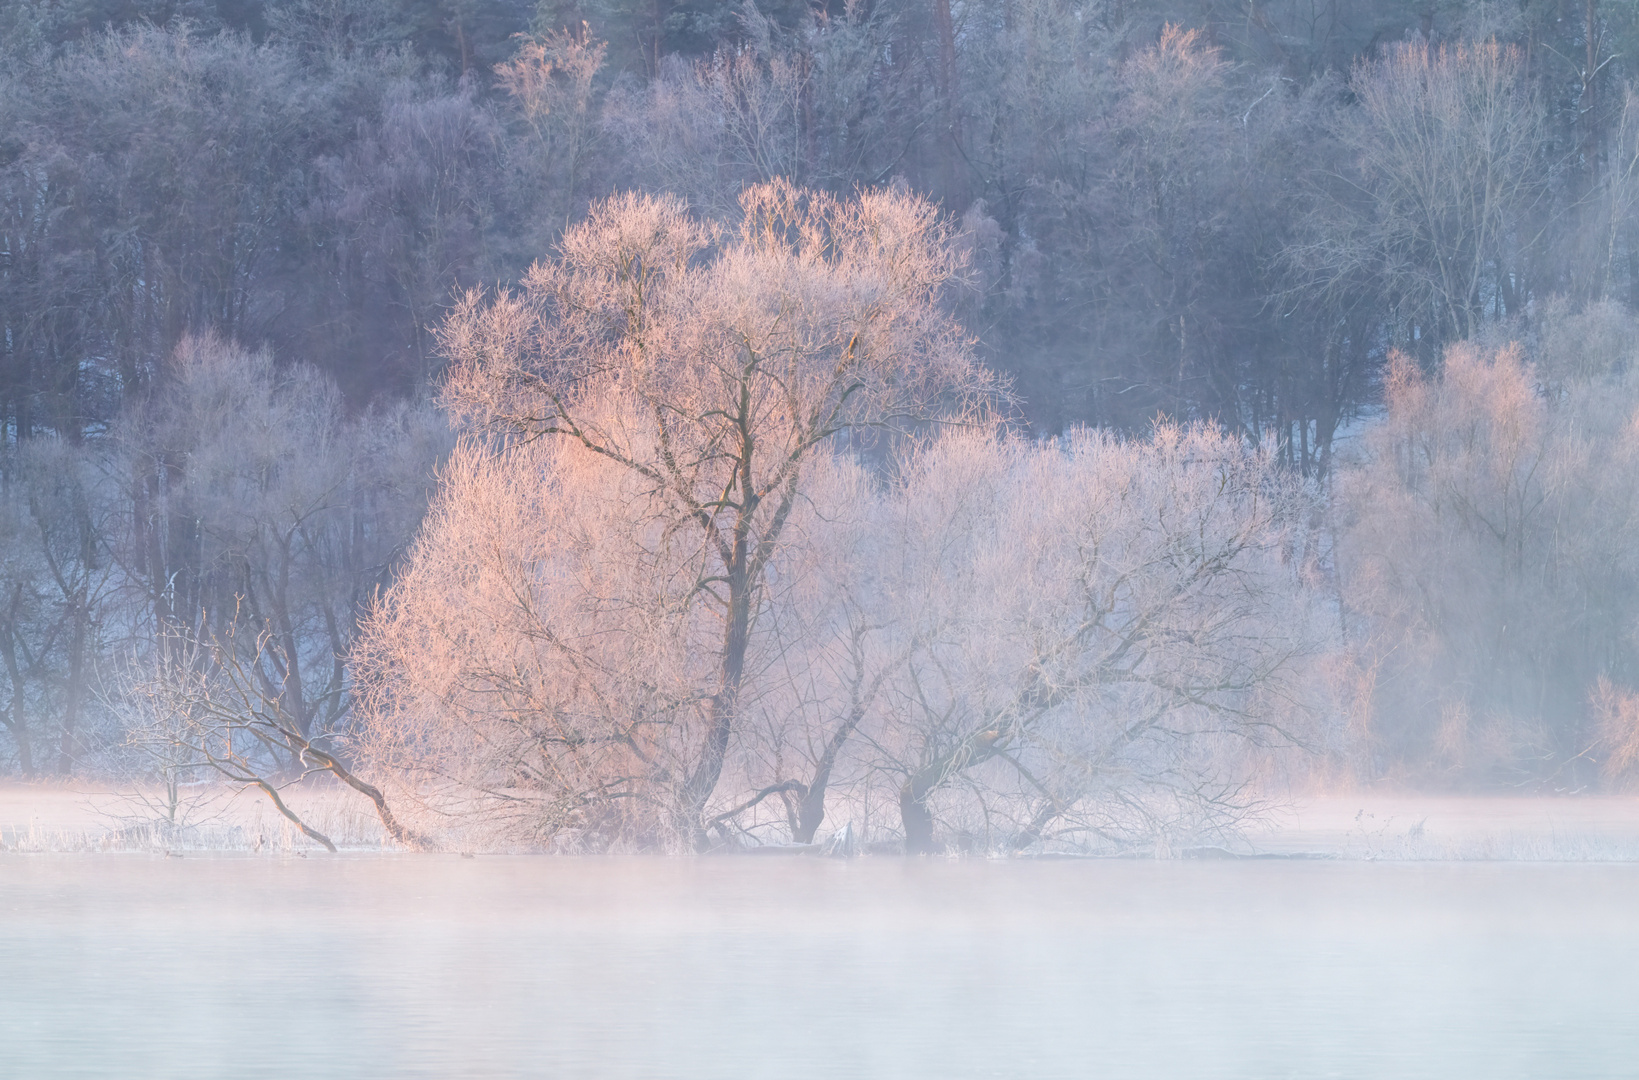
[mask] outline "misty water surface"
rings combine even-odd
[[[1639,866],[1456,864],[690,860],[316,856],[307,859],[8,856],[0,858],[0,1076],[13,1077],[963,1078],[1618,1077],[1639,1069]]]

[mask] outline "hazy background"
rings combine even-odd
[[[128,3],[0,2],[0,775],[142,787],[158,820],[186,827],[191,789],[207,777],[278,787],[314,769],[410,802],[401,838],[460,822],[458,842],[603,848],[816,841],[851,823],[848,843],[977,850],[1217,843],[1286,792],[1382,784],[1440,792],[1621,793],[1639,762],[1639,388],[1630,372],[1639,337],[1639,14],[1613,2],[1135,2],[883,0],[826,6],[458,0]],[[675,371],[762,317],[793,297],[864,295],[892,275],[863,256],[802,279],[791,251],[733,246],[745,191],[781,178],[849,205],[862,189],[933,269],[896,294],[888,357],[920,356],[915,421],[987,426],[979,440],[865,445],[849,413],[795,487],[790,519],[738,504],[770,558],[736,579],[735,556],[669,547],[695,517],[586,464],[519,420],[537,405],[482,389],[504,360],[554,392],[591,392],[501,331],[496,300],[612,194],[673,192],[711,235],[663,313]],[[528,286],[537,344],[574,322],[552,305],[593,278],[589,254]],[[734,490],[705,468],[690,491]],[[630,343],[601,322],[580,341]],[[620,231],[592,223],[583,255]]]

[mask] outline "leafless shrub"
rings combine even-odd
[[[850,2],[839,12],[805,21],[797,31],[783,32],[751,6],[744,12],[744,38],[694,62],[675,55],[665,57],[649,84],[620,86],[611,96],[605,115],[606,127],[626,158],[628,174],[646,188],[676,193],[697,209],[724,220],[734,216],[742,190],[777,180],[836,193],[884,182],[900,167],[920,132],[919,117],[927,105],[903,50],[894,50],[895,21],[887,9]]]
[[[1048,839],[1076,842],[1233,823],[1255,804],[1247,750],[1309,741],[1315,717],[1307,662],[1323,645],[1294,534],[1302,529],[1299,491],[1277,473],[1269,451],[1251,452],[1221,432],[1163,426],[1148,440],[1124,441],[1104,433],[1079,430],[1057,447],[949,438],[928,446],[906,475],[903,539],[926,590],[908,602],[920,641],[892,679],[887,767],[902,777],[899,798],[908,850],[932,848],[937,806],[989,845],[1023,847]]]
[[[1390,372],[1386,419],[1365,437],[1366,460],[1339,476],[1338,497],[1344,517],[1339,549],[1344,602],[1356,618],[1363,663],[1375,670],[1370,738],[1381,769],[1421,769],[1452,782],[1549,780],[1572,787],[1594,737],[1586,712],[1588,696],[1602,674],[1622,678],[1633,666],[1633,614],[1639,593],[1630,539],[1639,503],[1630,462],[1636,452],[1632,387],[1625,378],[1563,379],[1547,394],[1517,345],[1488,353],[1465,344],[1447,350],[1441,377],[1424,376],[1410,359],[1397,355]],[[1590,351],[1555,359],[1568,370],[1611,367]],[[1570,335],[1550,329],[1550,349],[1559,349]]]
[[[1635,357],[1639,355],[1639,321],[1621,305],[1608,299],[1589,304],[1576,311],[1565,298],[1552,298],[1544,303],[1542,313],[1536,321],[1538,338],[1533,356],[1539,377],[1558,393],[1592,380],[1624,375],[1633,369]]]
[[[334,853],[336,845],[292,810],[280,791],[316,773],[328,774],[371,800],[387,834],[399,843],[416,848],[425,845],[420,836],[398,823],[380,790],[359,777],[347,764],[340,745],[347,740],[339,733],[305,731],[284,706],[285,697],[262,676],[262,655],[279,649],[273,635],[261,634],[254,647],[242,648],[236,640],[237,627],[231,625],[209,640],[183,632],[169,635],[149,657],[132,665],[121,687],[121,700],[128,710],[128,741],[153,767],[169,794],[167,822],[173,826],[179,786],[190,781],[218,779],[262,791],[281,815],[310,838]]]
[[[1639,767],[1639,695],[1617,687],[1603,674],[1596,682],[1590,696],[1590,705],[1596,722],[1602,774],[1607,780],[1618,783],[1629,780]]]
[[[601,129],[595,80],[607,54],[607,43],[595,40],[584,22],[578,31],[558,30],[532,35],[518,35],[515,56],[495,69],[498,86],[507,93],[527,135],[507,147],[520,189],[518,201],[526,219],[542,219],[554,233],[583,208],[580,193],[599,147]]]

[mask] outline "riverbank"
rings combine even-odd
[[[1275,853],[1314,851],[1351,859],[1431,860],[1639,861],[1639,798],[1628,796],[1444,796],[1403,793],[1364,792],[1297,799],[1245,834],[1244,843],[1248,850]]]
[[[288,853],[324,850],[279,814],[262,792],[212,784],[183,789],[174,801],[162,790],[113,788],[84,782],[0,783],[0,851],[29,852],[117,851],[238,851]],[[303,821],[344,849],[379,850],[389,846],[372,807],[355,793],[333,784],[292,787],[281,795]]]
[[[1224,847],[1232,854],[1311,855],[1364,860],[1639,861],[1639,797],[1592,795],[1556,797],[1445,796],[1367,791],[1297,797]],[[264,795],[213,785],[190,789],[177,801],[174,823],[163,793],[115,790],[82,783],[0,783],[0,851],[242,851],[280,853],[322,850],[277,813]],[[286,799],[304,820],[346,850],[380,850],[388,846],[371,807],[352,792],[329,786],[292,789]]]

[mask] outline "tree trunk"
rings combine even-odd
[[[864,715],[864,705],[856,703],[845,721],[829,740],[798,807],[797,828],[792,839],[798,843],[812,843],[815,834],[825,818],[824,801],[830,775],[843,746],[853,730],[857,728]]]
[[[938,68],[941,120],[947,145],[943,149],[945,172],[944,181],[946,205],[960,207],[965,204],[958,192],[960,137],[957,99],[958,91],[956,69],[957,59],[953,17],[950,0],[933,0],[933,17],[939,41],[939,64]]]
[[[358,777],[335,755],[319,749],[304,741],[294,740],[299,742],[298,754],[317,762],[345,784],[369,798],[375,807],[378,817],[389,836],[396,842],[416,850],[427,850],[433,846],[428,839],[401,824],[392,813],[381,790]]]
[[[929,769],[924,769],[907,779],[901,790],[900,801],[903,828],[905,833],[905,855],[930,854],[934,852],[934,823],[932,815],[926,804],[926,799],[936,785],[938,774]]]
[[[33,778],[35,771],[30,740],[22,716],[14,711],[12,718],[5,722],[12,736],[17,749],[20,774],[25,778]]]
[[[66,776],[73,771],[76,761],[75,747],[74,743],[85,681],[84,656],[88,630],[89,612],[85,596],[75,597],[72,616],[71,650],[57,766],[58,774]]]
[[[1001,729],[990,729],[972,734],[951,750],[935,758],[910,775],[901,788],[900,802],[906,854],[929,854],[935,851],[933,817],[925,802],[933,791],[954,775],[994,757],[1007,740]]]
[[[703,816],[705,808],[719,780],[737,715],[738,697],[749,639],[750,601],[746,570],[747,564],[747,543],[743,534],[736,536],[734,558],[729,575],[729,599],[719,689],[712,697],[708,733],[699,764],[685,780],[683,795],[683,823],[696,850],[704,850],[710,844]]]
[[[824,775],[816,773],[815,784],[811,785],[806,795],[800,800],[797,811],[797,826],[793,834],[793,842],[804,844],[812,843],[815,834],[825,818],[824,803],[825,785],[828,781],[828,769]]]
[[[25,713],[23,673],[17,657],[17,645],[13,630],[14,622],[9,619],[0,629],[0,651],[3,651],[6,672],[12,683],[12,698],[10,707],[4,718],[4,723],[11,733],[17,749],[20,772],[26,778],[33,778],[35,769]],[[15,612],[21,603],[22,586],[18,585],[13,595],[12,611]]]

